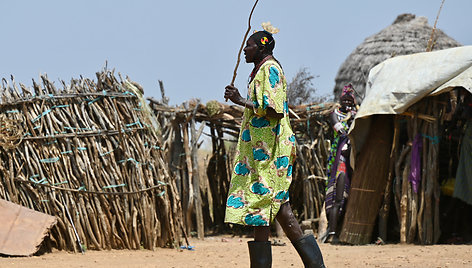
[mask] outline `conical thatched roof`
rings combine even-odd
[[[335,80],[336,83],[333,91],[335,98],[339,98],[339,93],[346,84],[352,83],[356,90],[363,97],[365,90],[365,85],[370,69],[379,63],[391,57],[416,53],[425,51],[433,28],[429,25],[426,17],[417,17],[412,14],[402,14],[397,17],[393,24],[384,29],[378,33],[369,37],[351,53],[340,67]],[[454,47],[461,46],[461,44],[450,37],[440,30],[436,29],[435,33],[433,50],[439,50]]]

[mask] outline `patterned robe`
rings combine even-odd
[[[336,192],[339,190],[343,191],[343,198],[341,202],[339,211],[340,215],[343,212],[345,200],[348,198],[350,186],[350,179],[347,175],[345,181],[344,189],[336,189],[336,184],[337,180],[341,173],[345,174],[349,173],[347,171],[349,163],[349,159],[345,159],[341,154],[341,148],[348,143],[348,139],[346,136],[342,137],[335,129],[334,131],[334,135],[328,160],[327,173],[328,180],[327,181],[325,204],[325,208],[327,212],[333,206],[335,202]],[[346,113],[344,113],[337,108],[334,112],[338,120],[342,125],[345,131],[348,132],[350,126],[347,121],[342,121],[349,115]]]
[[[292,179],[292,166],[295,155],[295,138],[290,125],[286,95],[287,85],[282,69],[276,61],[271,59],[264,62],[248,86],[248,99],[253,101],[254,109],[245,108],[235,156],[234,166],[226,206],[225,222],[253,226],[268,226],[278,213],[281,204],[288,201],[289,197],[288,189]],[[284,118],[278,119],[265,117],[268,106],[278,113],[284,113]]]

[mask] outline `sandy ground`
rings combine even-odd
[[[143,250],[136,251],[124,250],[100,251],[87,251],[84,255],[64,252],[55,252],[33,257],[0,257],[0,267],[135,267],[249,267],[247,244],[248,238],[242,238],[226,236],[219,236],[215,237],[208,237],[203,240],[191,239],[190,243],[194,250],[169,249]],[[437,245],[431,246],[399,245],[395,244],[379,246],[375,245],[357,246],[334,246],[326,244],[320,245],[327,267],[472,267],[472,245]],[[280,242],[285,242],[286,246],[273,246],[273,267],[303,267],[302,263],[294,249],[286,238],[282,238]]]

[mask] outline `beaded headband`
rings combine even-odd
[[[341,98],[345,96],[346,95],[347,95],[353,98],[354,102],[355,100],[354,89],[352,85],[353,84],[349,84],[345,86],[344,87],[341,94]]]

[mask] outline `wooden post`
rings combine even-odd
[[[424,220],[425,244],[431,245],[433,241],[433,210],[432,197],[434,184],[433,177],[432,163],[433,161],[432,148],[431,141],[427,139],[427,143],[431,146],[429,146],[429,150],[427,155],[428,159],[427,164],[428,176],[426,176],[426,180],[425,185],[426,183],[425,196],[425,205]],[[428,130],[427,135],[431,137],[432,133],[432,125],[428,123]]]
[[[406,243],[413,243],[416,237],[418,210],[418,193],[414,191],[413,187],[411,183],[409,183],[408,188],[409,212],[408,222],[407,226],[408,230],[407,232]],[[418,110],[421,112],[424,106],[424,102],[418,103],[417,111],[412,121],[413,127],[412,140],[415,141],[416,137],[419,132],[420,126],[420,122],[418,116]],[[416,153],[421,155],[421,151]],[[410,154],[413,155],[413,152]]]
[[[422,140],[423,144],[422,155],[422,172],[420,189],[419,198],[419,207],[417,219],[418,239],[419,244],[425,244],[424,218],[425,206],[425,194],[427,178],[431,172],[428,168],[428,162],[429,142],[424,135]],[[424,121],[423,121],[421,129],[422,133],[427,133],[429,123]],[[429,108],[427,108],[426,114],[429,114]],[[428,102],[426,102],[426,106],[428,107]]]
[[[410,167],[409,167],[411,156],[411,152],[406,159],[406,160],[403,171],[402,180],[402,190],[401,188],[402,193],[400,203],[401,218],[400,227],[400,242],[402,243],[406,243],[407,232],[408,202],[408,183],[409,185],[408,178]]]
[[[202,208],[202,202],[200,190],[200,181],[198,159],[198,141],[205,125],[204,121],[201,125],[200,129],[197,134],[195,123],[195,117],[197,108],[199,103],[197,102],[196,106],[192,115],[190,127],[191,131],[191,145],[192,175],[192,179],[194,195],[194,205],[196,220],[197,236],[200,240],[204,238],[204,222]]]
[[[191,152],[189,146],[188,123],[184,123],[182,128],[183,134],[183,142],[186,162],[186,174],[182,177],[187,179],[182,183],[183,189],[182,193],[183,195],[183,205],[184,217],[186,228],[187,233],[191,233],[193,224],[192,215],[193,211],[194,213],[195,203],[195,199],[192,180],[193,178],[193,171],[191,157]]]
[[[399,121],[398,116],[395,116],[394,121],[394,135],[392,147],[390,154],[389,173],[384,193],[383,199],[383,203],[380,210],[379,217],[379,236],[383,241],[387,241],[387,225],[390,208],[392,191],[392,183],[395,172],[394,173],[395,162],[398,158],[398,150],[397,149],[399,145]]]
[[[438,102],[433,100],[433,108],[435,120],[432,125],[432,129],[433,131],[432,135],[433,139],[432,146],[432,170],[433,174],[432,178],[433,182],[434,213],[434,218],[433,227],[434,229],[433,234],[433,238],[432,243],[435,244],[438,242],[441,233],[440,228],[440,218],[439,220],[440,214],[439,208],[440,194],[440,188],[438,178],[439,171],[438,166],[439,158],[438,160],[439,154],[439,139],[440,135],[439,130],[440,111],[438,108]]]

